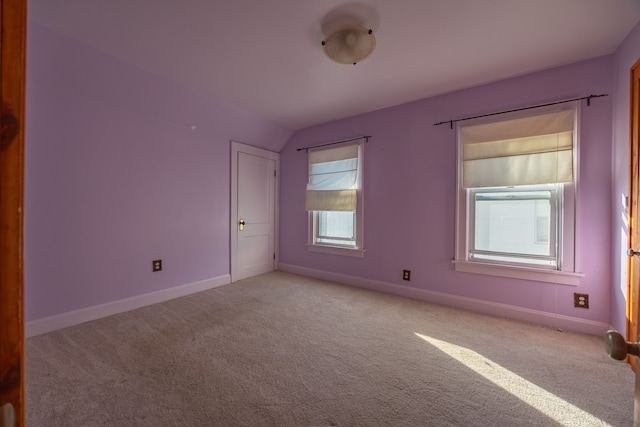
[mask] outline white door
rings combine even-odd
[[[273,271],[276,264],[276,236],[277,218],[276,214],[277,200],[277,174],[279,163],[279,154],[232,141],[232,164],[231,255],[231,280],[234,282],[241,279]]]

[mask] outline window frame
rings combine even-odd
[[[366,139],[355,142],[342,144],[345,145],[358,145],[358,167],[356,195],[356,209],[354,213],[354,223],[355,246],[348,245],[330,244],[317,241],[318,217],[317,213],[323,211],[308,211],[308,226],[307,247],[307,251],[363,258],[365,250],[363,246],[364,242],[363,235],[364,202],[363,185],[364,181],[363,177],[364,167],[364,148]]]
[[[580,137],[579,132],[580,106],[577,102],[571,105],[560,107],[556,106],[539,109],[535,112],[519,112],[503,114],[500,118],[488,117],[468,121],[463,124],[458,122],[456,140],[456,166],[457,172],[456,193],[455,257],[453,261],[455,271],[504,277],[575,286],[579,285],[579,279],[584,276],[579,269],[579,246],[578,242],[579,218],[578,212],[579,164]],[[558,194],[559,202],[558,208],[558,266],[552,268],[512,262],[498,262],[490,260],[472,259],[470,252],[474,231],[471,204],[472,191],[479,190],[463,188],[462,155],[460,132],[463,126],[480,124],[526,117],[536,114],[549,113],[568,108],[575,109],[573,153],[574,177],[573,183],[562,183],[562,193]],[[501,187],[488,187],[492,191]]]

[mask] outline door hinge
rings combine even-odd
[[[273,256],[274,261],[276,259],[276,255],[274,251]]]
[[[274,170],[274,177],[278,176],[277,175],[277,170]]]

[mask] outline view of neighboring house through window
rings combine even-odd
[[[529,187],[529,191],[523,187],[480,189],[469,190],[471,194],[471,207],[473,218],[474,231],[472,235],[473,242],[470,246],[470,257],[479,260],[488,260],[519,263],[552,267],[557,267],[558,263],[557,249],[558,245],[557,229],[561,221],[558,215],[558,193],[562,191],[562,186],[557,184]]]
[[[577,167],[576,106],[572,104],[540,111],[521,113],[517,116],[495,117],[474,122],[462,123],[458,129],[458,176],[456,270],[489,274],[510,275],[506,272],[519,268],[526,272],[538,270],[575,273],[575,240]],[[500,272],[500,266],[510,268]]]
[[[315,211],[315,229],[314,236],[316,244],[322,244],[355,247],[356,243],[355,234],[355,222],[356,224],[355,212],[351,211],[344,212],[338,211]]]
[[[308,246],[310,250],[326,252],[341,253],[347,255],[362,256],[362,165],[363,141],[355,143],[310,149],[308,153],[309,172],[306,195],[306,209],[309,213],[309,237]]]

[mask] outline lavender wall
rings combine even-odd
[[[613,115],[612,138],[613,142],[612,193],[612,273],[613,277],[611,291],[611,324],[620,331],[626,330],[627,271],[627,258],[625,253],[628,245],[628,227],[623,199],[629,193],[629,130],[630,104],[629,100],[630,88],[630,69],[636,61],[640,60],[640,24],[637,24],[620,46],[613,58],[614,63],[613,86]]]
[[[284,145],[291,132],[241,109],[197,95],[164,79],[127,65],[34,23],[28,25],[25,217],[25,308],[27,321],[229,274],[230,139],[276,151]],[[151,260],[163,258],[163,272],[151,274]]]
[[[604,57],[415,102],[303,130],[296,133],[281,152],[280,262],[287,264],[498,303],[601,322],[609,322],[610,308],[611,256],[610,226],[611,222],[611,97],[595,99],[591,106],[582,108],[580,161],[581,175],[580,208],[580,264],[585,276],[577,287],[455,272],[451,261],[454,257],[455,169],[455,131],[446,126],[432,126],[435,122],[587,95],[611,92],[612,57]],[[365,257],[361,259],[308,252],[305,248],[307,221],[304,205],[306,162],[304,153],[295,151],[299,147],[366,134],[373,136],[365,150]],[[590,310],[573,308],[573,292],[584,292],[590,294]],[[412,269],[412,281],[408,283],[401,280],[402,269]]]

